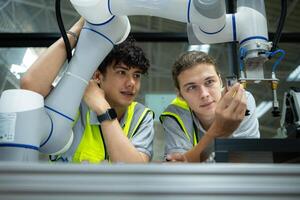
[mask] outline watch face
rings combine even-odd
[[[117,114],[115,110],[113,108],[109,108],[111,109],[108,109],[108,114],[109,112],[110,119],[116,119],[117,118]]]
[[[98,116],[97,117],[97,118],[99,122],[100,123],[104,122],[103,121],[116,119],[117,118],[117,114],[116,112],[113,108],[109,108],[111,109],[108,109],[105,113]]]

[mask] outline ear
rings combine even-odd
[[[102,79],[102,75],[100,71],[98,70],[96,70],[93,75],[92,79],[96,81],[96,82],[100,84],[100,83]]]
[[[222,97],[227,91],[228,90],[224,87],[223,82],[223,81],[220,75],[219,74],[220,86],[220,91],[221,89]]]
[[[223,81],[220,75],[217,76],[219,76],[220,86],[222,90],[224,86],[223,84]]]
[[[177,96],[178,97],[183,100],[185,100],[180,91],[180,90],[176,88],[176,92]]]

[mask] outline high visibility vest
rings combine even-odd
[[[90,110],[87,110],[86,113],[82,113],[85,118],[85,125],[84,132],[81,137],[79,142],[75,141],[78,145],[72,156],[72,162],[79,163],[84,162],[95,163],[99,163],[105,160],[109,160],[108,155],[106,149],[105,143],[101,131],[100,125],[90,125]],[[154,118],[154,113],[148,108],[141,104],[136,102],[132,102],[127,109],[127,113],[124,126],[122,127],[124,135],[130,139],[135,135],[139,127],[149,112],[152,112]],[[64,157],[70,157],[70,155],[65,155]]]
[[[192,112],[189,107],[185,101],[178,97],[176,97],[167,108],[160,116],[160,121],[162,124],[165,117],[169,117],[175,120],[189,141],[195,146],[198,142],[198,136],[196,131],[197,129],[192,116]]]

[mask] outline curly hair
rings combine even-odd
[[[213,65],[218,75],[220,74],[218,71],[217,64],[215,60],[212,57],[205,53],[200,51],[189,51],[180,55],[177,59],[173,65],[172,70],[172,75],[174,83],[176,88],[179,89],[179,85],[178,78],[179,74],[187,69],[191,68],[198,64],[209,64]]]
[[[130,68],[132,67],[141,69],[143,74],[146,74],[150,66],[149,61],[146,57],[144,52],[140,47],[136,46],[135,41],[132,37],[128,37],[125,41],[120,44],[114,46],[112,50],[110,52],[105,58],[99,66],[98,69],[101,73],[105,73],[108,66],[110,66],[113,62],[117,64],[122,63],[126,65]]]

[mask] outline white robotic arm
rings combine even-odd
[[[239,42],[242,61],[244,66],[240,72],[240,81],[244,82],[249,81],[279,81],[274,74],[266,79],[264,75],[263,65],[268,59],[269,53],[272,47],[271,42],[268,41],[268,34],[264,0],[237,0],[237,12],[232,14],[226,14],[226,10],[225,1],[215,0],[163,0],[165,1],[151,0],[146,1],[140,0],[91,0],[87,1],[77,0],[70,0],[77,11],[88,21],[95,24],[104,23],[114,16],[143,15],[156,16],[173,20],[188,23],[187,31],[190,44],[199,44],[201,43],[210,44],[230,42]]]
[[[76,50],[65,74],[57,86],[45,100],[45,107],[42,102],[35,108],[29,106],[31,102],[24,102],[21,109],[15,109],[11,99],[21,96],[24,92],[35,99],[41,98],[29,91],[17,90],[12,93],[8,92],[3,93],[0,100],[0,160],[21,160],[36,161],[38,156],[26,156],[31,153],[35,155],[40,151],[47,154],[59,154],[66,150],[72,142],[72,128],[84,90],[93,73],[114,45],[124,41],[128,36],[130,29],[128,15],[148,15],[161,17],[191,24],[197,39],[205,43],[212,43],[238,41],[248,50],[245,58],[259,60],[263,52],[268,51],[270,47],[267,36],[267,28],[264,10],[264,0],[249,1],[239,0],[238,13],[234,15],[226,15],[224,1],[216,0],[105,0],[70,0],[73,6],[86,21],[79,38]],[[33,147],[21,157],[16,155],[26,147]],[[19,119],[26,111],[27,123],[22,123]],[[42,117],[34,117],[36,110],[40,112]],[[7,133],[13,133],[10,139],[6,137]],[[25,128],[28,133],[22,136]]]
[[[73,124],[77,114],[79,105],[85,89],[94,72],[108,53],[109,53],[114,44],[121,42],[128,36],[130,28],[129,19],[125,16],[121,17],[114,17],[110,19],[108,23],[94,25],[86,22],[81,32],[74,55],[65,74],[60,82],[57,86],[45,100],[45,106],[54,123],[53,136],[49,140],[40,150],[45,153],[56,154],[61,153],[61,150],[64,145],[67,138],[71,138],[71,132],[63,134],[66,130],[71,130]],[[66,138],[62,140],[57,140],[66,134]]]
[[[189,24],[188,27],[189,42],[194,44],[205,43],[210,44],[214,43],[235,42],[239,42],[240,48],[243,52],[243,62],[245,63],[247,72],[246,73],[242,72],[241,75],[243,80],[264,80],[263,65],[268,58],[267,52],[269,52],[272,46],[268,39],[268,35],[267,24],[264,1],[258,0],[251,1],[243,0],[237,0],[237,12],[232,14],[226,14],[226,18],[221,22],[222,27],[213,31],[209,31],[196,24]],[[205,25],[208,26],[210,22]],[[225,13],[225,6],[224,8],[223,7]]]
[[[75,52],[67,70],[57,86],[51,92],[47,97],[44,104],[42,96],[36,93],[25,90],[8,90],[2,93],[0,101],[0,160],[15,160],[34,161],[38,160],[38,151],[47,154],[56,155],[62,153],[68,149],[72,142],[73,135],[71,130],[77,114],[79,105],[85,89],[92,75],[99,65],[115,44],[119,43],[126,39],[130,30],[129,19],[125,16],[121,17],[112,17],[107,22],[98,24],[93,24],[86,22],[81,32]],[[31,106],[32,102],[39,102],[36,106]]]

